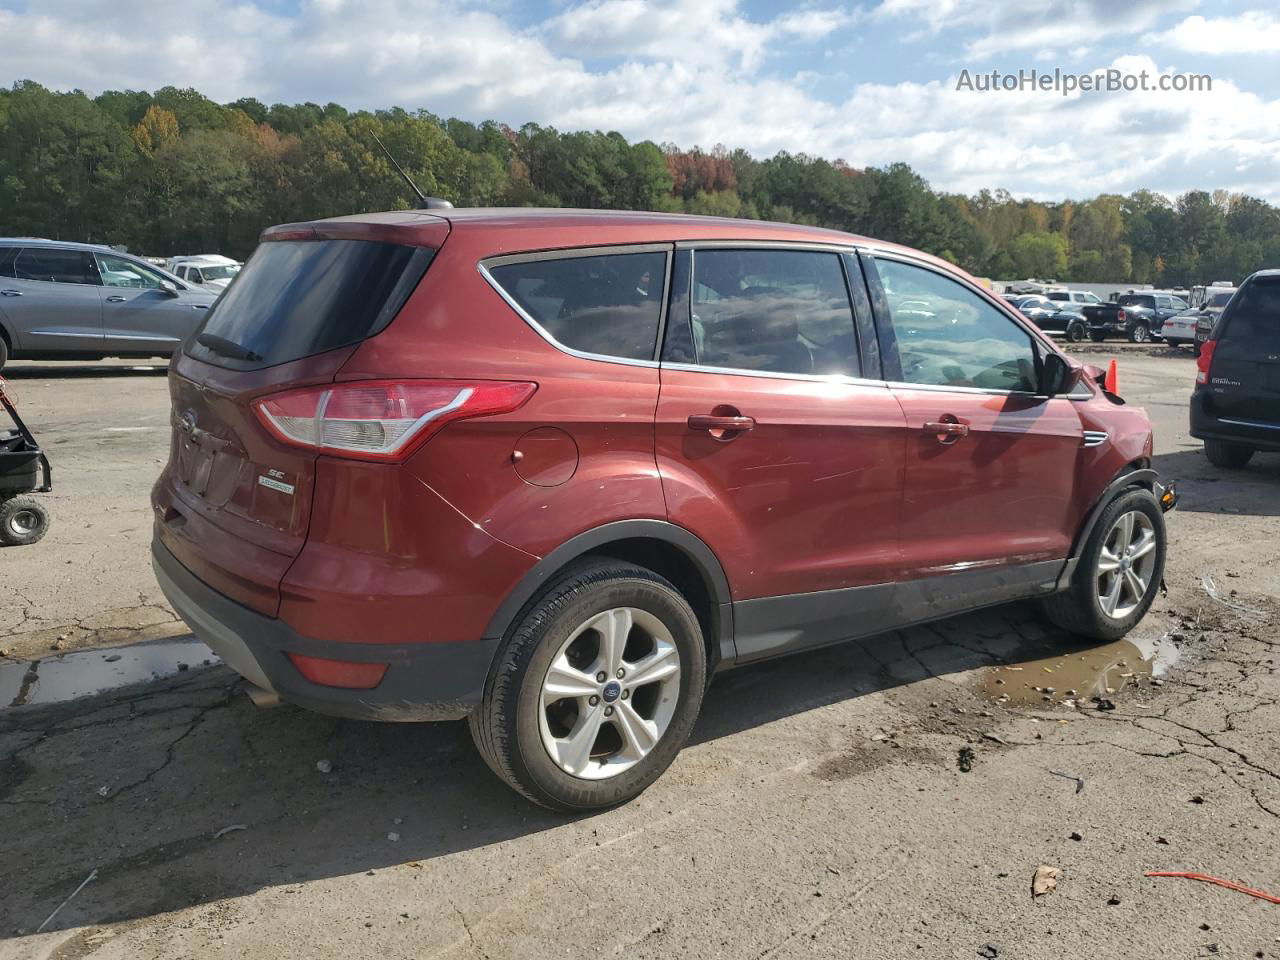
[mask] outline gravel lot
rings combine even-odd
[[[0,957],[482,958],[582,956],[773,958],[828,957],[1280,957],[1280,908],[1245,894],[1188,880],[1143,878],[1144,870],[1201,871],[1280,895],[1280,629],[1280,456],[1262,456],[1237,475],[1212,468],[1186,433],[1186,403],[1195,368],[1187,351],[1108,344],[1078,348],[1095,363],[1119,354],[1121,392],[1155,419],[1158,470],[1179,482],[1183,505],[1172,515],[1168,591],[1128,642],[1093,651],[1042,624],[1031,605],[1017,605],[728,673],[712,686],[692,745],[640,800],[607,814],[565,820],[527,805],[486,771],[462,725],[373,725],[251,705],[225,668],[189,669],[163,681],[59,705],[0,710]],[[116,365],[14,364],[7,371],[32,427],[53,458],[55,527],[39,546],[0,551],[0,675],[20,675],[30,657],[111,657],[112,653],[66,653],[185,633],[160,598],[150,573],[148,488],[168,448],[164,372]],[[1061,869],[1056,892],[1032,899],[1032,875],[1041,864]],[[94,870],[97,876],[38,935],[34,930]]]

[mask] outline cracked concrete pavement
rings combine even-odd
[[[1144,650],[1158,639],[1179,655],[1168,674],[1153,680],[1127,646],[1097,671],[1097,691],[1056,689],[1044,699],[995,698],[991,678],[1049,686],[1097,653],[1041,622],[1033,605],[1018,604],[732,672],[713,683],[691,746],[641,799],[603,815],[565,819],[531,807],[493,778],[473,751],[464,725],[377,725],[325,718],[289,707],[258,711],[225,668],[186,672],[159,683],[65,704],[0,712],[0,810],[5,826],[0,868],[0,957],[316,957],[497,958],[563,955],[662,957],[972,957],[992,946],[998,957],[1280,957],[1280,908],[1236,892],[1186,880],[1143,878],[1144,870],[1197,870],[1280,894],[1280,705],[1277,555],[1280,551],[1280,457],[1264,457],[1238,475],[1211,468],[1184,431],[1192,361],[1160,346],[1119,350],[1122,392],[1156,419],[1158,467],[1181,483],[1184,505],[1172,516],[1168,592],[1134,633]],[[151,584],[126,550],[146,550],[125,531],[146,522],[144,469],[120,480],[118,550],[135,575],[87,604],[66,603],[64,623],[85,623],[97,605],[124,610]],[[1039,863],[1062,869],[1057,892],[1032,900],[1030,880]],[[47,588],[4,552],[0,559],[31,601]],[[98,874],[38,936],[32,931],[96,868]],[[155,390],[147,378],[110,379],[102,391]],[[90,538],[74,528],[44,572]],[[58,479],[82,493],[69,455]],[[965,747],[975,754],[969,773],[956,762]],[[1221,600],[1205,593],[1202,576],[1213,576]]]

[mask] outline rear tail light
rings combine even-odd
[[[381,461],[401,461],[448,423],[462,419],[506,413],[520,408],[537,389],[536,383],[501,381],[398,380],[394,381],[355,381],[288,391],[254,400],[252,408],[269,431],[283,442],[342,457]]]
[[[1197,358],[1197,365],[1196,384],[1207,384],[1209,380],[1209,373],[1216,344],[1216,340],[1208,340],[1201,344],[1200,352]]]
[[[1123,308],[1118,310],[1117,317],[1118,322],[1123,323],[1127,321],[1127,316]]]

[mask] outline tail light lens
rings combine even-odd
[[[1117,313],[1117,320],[1121,323],[1125,323],[1127,319],[1127,316],[1123,308],[1120,308]]]
[[[537,389],[536,383],[499,381],[398,380],[394,381],[356,381],[288,391],[254,400],[253,409],[266,428],[281,441],[337,456],[379,461],[401,461],[447,424],[457,420],[512,412],[522,406]]]
[[[1196,384],[1207,384],[1209,380],[1209,373],[1216,344],[1216,340],[1208,340],[1201,344],[1200,354],[1197,358],[1197,365]]]

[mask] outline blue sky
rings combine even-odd
[[[1280,10],[1253,0],[1051,0],[1033,7],[1014,0],[876,0],[845,4],[818,0],[788,5],[755,0],[551,0],[534,4],[505,0],[188,0],[179,7],[143,0],[0,0],[0,36],[24,38],[0,53],[0,83],[29,78],[62,90],[193,86],[222,101],[251,95],[267,102],[312,100],[361,107],[398,105],[471,119],[619,130],[629,137],[688,145],[744,147],[761,157],[783,150],[841,157],[858,167],[906,160],[941,190],[1005,189],[1019,196],[1056,199],[1150,187],[1167,193],[1222,188],[1280,200]],[[1081,73],[1108,70],[1209,74],[1212,91],[1074,94],[1039,91],[985,93],[955,90],[959,73],[1055,69]]]

